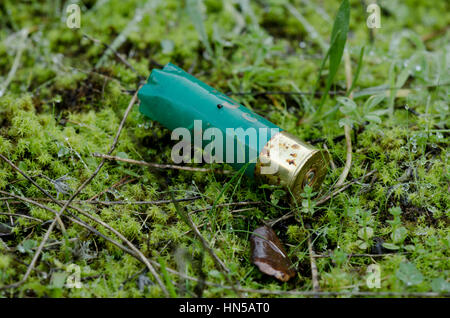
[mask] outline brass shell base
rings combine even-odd
[[[271,138],[260,153],[255,170],[255,174],[266,182],[272,184],[281,185],[290,189],[295,198],[299,198],[304,186],[307,184],[316,190],[321,184],[327,172],[329,163],[329,155],[327,151],[317,149],[303,142],[297,137],[284,131],[282,131]]]

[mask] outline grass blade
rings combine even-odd
[[[329,51],[329,72],[326,85],[325,91],[323,95],[319,104],[319,112],[325,101],[328,95],[329,91],[342,59],[343,54],[347,38],[349,27],[350,12],[350,8],[348,0],[344,0],[339,8],[338,12],[335,19],[332,31],[331,38],[331,45]]]
[[[204,45],[209,56],[211,57],[213,56],[213,52],[210,44],[208,38],[204,24],[203,20],[203,16],[200,8],[201,0],[187,0],[187,11],[190,18],[193,24],[199,35],[200,40]]]
[[[158,261],[161,266],[160,269],[161,269],[161,273],[163,277],[166,284],[167,289],[170,295],[170,297],[175,298],[177,298],[177,296],[175,288],[168,274],[166,267],[167,267],[165,262],[163,258],[161,257],[159,257]]]

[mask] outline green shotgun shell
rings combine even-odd
[[[146,84],[142,86],[138,93],[140,104],[139,111],[148,117],[158,122],[170,130],[174,131],[181,128],[191,133],[190,140],[198,150],[205,152],[209,145],[214,142],[215,147],[210,147],[212,157],[217,162],[225,162],[237,169],[245,168],[245,174],[251,177],[258,177],[271,184],[281,185],[290,189],[295,196],[299,195],[306,184],[316,188],[321,184],[327,171],[329,158],[327,151],[319,150],[303,142],[295,136],[284,131],[279,127],[196,78],[173,64],[169,63],[162,69],[153,69]]]

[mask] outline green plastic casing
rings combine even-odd
[[[228,137],[235,142],[234,156],[236,156],[238,146],[245,152],[245,162],[238,162],[237,158],[228,163],[238,170],[247,165],[245,172],[248,176],[254,176],[255,164],[261,151],[274,134],[283,130],[282,129],[220,92],[209,86],[173,64],[169,63],[162,69],[154,69],[145,85],[139,90],[138,95],[140,102],[140,112],[151,119],[158,122],[171,131],[180,127],[187,128],[194,135],[194,120],[201,120],[203,133],[207,128],[213,127],[218,128],[223,134],[223,157],[225,163],[226,153],[226,142]],[[242,128],[244,131],[249,128],[255,128],[258,133],[257,142],[250,142],[249,137],[242,134],[231,133],[227,128]],[[266,128],[267,133],[259,134],[260,128]],[[257,153],[256,158],[250,158],[250,153]],[[203,147],[211,141],[202,141]]]

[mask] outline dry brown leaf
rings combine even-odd
[[[291,262],[280,241],[271,227],[263,226],[254,230],[254,231],[250,238],[251,246],[251,261],[264,273],[273,276],[279,280],[285,282],[296,275]]]

